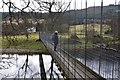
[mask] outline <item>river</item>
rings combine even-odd
[[[39,55],[28,55],[28,59],[27,60],[27,55],[20,55],[16,54],[12,55],[7,55],[3,54],[5,55],[0,55],[0,80],[3,78],[41,78],[40,66],[39,59]],[[42,57],[43,57],[44,66],[47,78],[50,78],[51,70],[51,63],[52,57],[49,55],[44,55],[43,53]],[[58,69],[55,63],[53,63],[53,77],[56,78],[63,78],[63,76],[62,76],[60,71]]]

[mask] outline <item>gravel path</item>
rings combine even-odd
[[[30,54],[38,53],[36,54],[41,53],[48,53],[48,51],[44,50],[35,50],[23,49],[14,49],[9,48],[5,49],[0,49],[0,53],[3,53],[1,54],[6,53],[22,53],[20,54],[28,53],[32,53]]]

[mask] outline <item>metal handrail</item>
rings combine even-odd
[[[84,65],[74,57],[70,54],[62,49],[65,53],[69,55],[72,59],[76,60],[76,62],[80,65],[84,67],[86,67],[86,69],[90,71],[90,73],[91,71],[93,75],[96,74],[96,73],[86,66]],[[103,80],[105,79],[100,76],[102,79]],[[96,75],[94,76],[98,76],[100,75]],[[78,66],[78,68],[79,68],[79,67]]]
[[[59,50],[60,48],[65,54],[65,51],[61,48],[59,46]],[[64,61],[68,63],[68,61],[66,60],[61,56],[64,60]],[[79,76],[83,77],[78,73],[80,72],[78,72],[75,70],[79,75]],[[52,41],[51,43],[50,41],[49,43],[53,45]],[[73,65],[68,65],[72,67],[70,68],[75,68],[71,66]],[[82,70],[81,71],[85,74]],[[87,76],[89,77],[88,74]],[[70,56],[70,55],[69,54],[69,56]],[[71,55],[71,57],[72,57],[72,56]],[[72,74],[73,74],[73,73],[72,72]]]

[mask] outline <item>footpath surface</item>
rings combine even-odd
[[[33,54],[42,54],[40,53],[45,54],[47,54],[49,52],[45,50],[35,50],[23,49],[16,49],[12,48],[2,49],[0,47],[0,54],[28,54],[26,53]]]

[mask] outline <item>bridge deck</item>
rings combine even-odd
[[[59,48],[58,48],[56,52],[55,50],[54,52],[52,43],[49,42],[45,40],[45,36],[41,36],[41,38],[43,42],[46,46],[54,59],[58,64],[66,76],[68,78],[72,78],[70,79],[74,78],[84,80],[84,79],[95,80],[106,80],[100,76],[93,71],[89,68],[87,67],[77,60],[72,56],[63,50]]]

